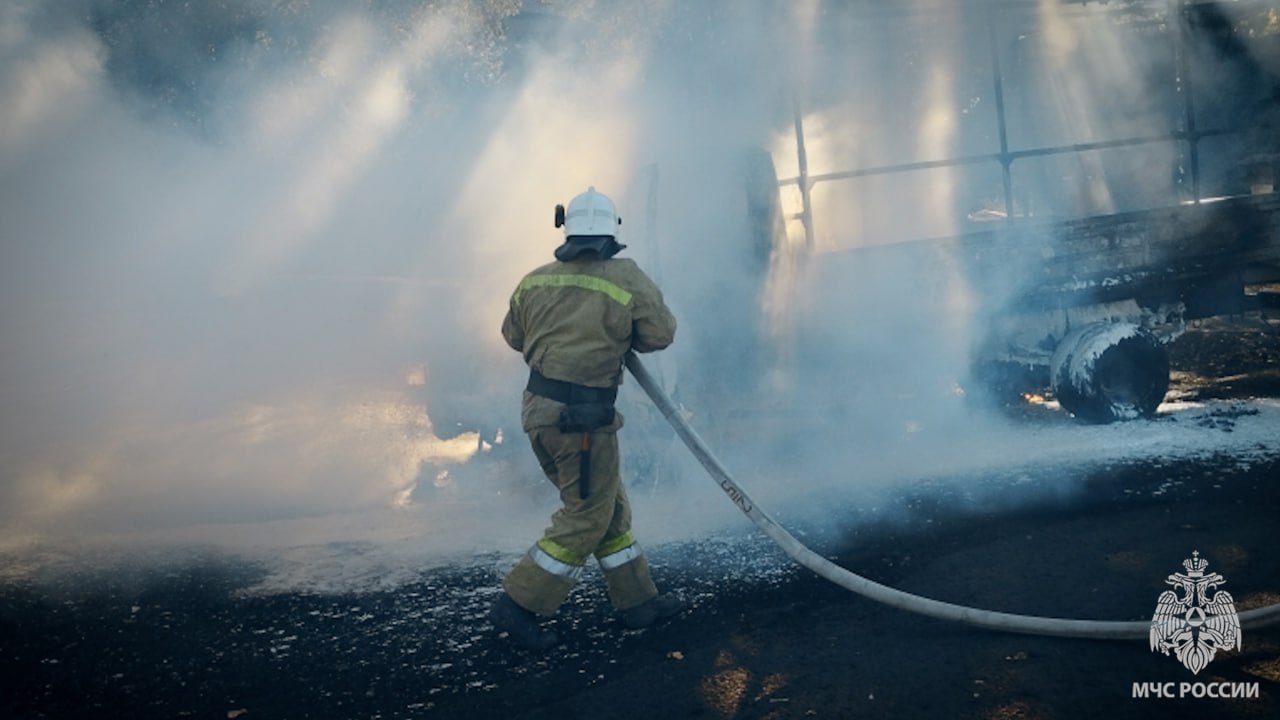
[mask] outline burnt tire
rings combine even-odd
[[[1050,366],[1051,387],[1061,407],[1086,422],[1107,423],[1153,416],[1168,390],[1169,380],[1169,363],[1167,349],[1151,331],[1133,323],[1094,323],[1073,331],[1064,338],[1053,355]]]

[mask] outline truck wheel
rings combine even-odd
[[[1167,350],[1160,340],[1142,326],[1128,322],[1091,324],[1074,330],[1063,339],[1055,351],[1050,364],[1051,387],[1061,406],[1077,417],[1088,422],[1105,423],[1153,416],[1169,386],[1169,364]]]

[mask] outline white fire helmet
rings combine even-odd
[[[569,203],[564,218],[564,229],[566,238],[578,236],[604,236],[617,237],[621,220],[618,216],[614,203],[606,196],[598,193],[592,185],[587,191],[576,196]]]

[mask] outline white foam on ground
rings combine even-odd
[[[873,505],[893,491],[926,479],[989,476],[1016,470],[1031,485],[1019,491],[1030,500],[1038,492],[1059,497],[1072,494],[1079,489],[1067,470],[1089,464],[1110,464],[1123,461],[1203,459],[1226,455],[1245,463],[1258,458],[1280,454],[1280,399],[1258,399],[1245,401],[1170,402],[1160,406],[1154,419],[1102,425],[1079,424],[1063,415],[1033,422],[980,423],[970,435],[955,431],[951,438],[928,438],[918,443],[923,452],[913,452],[914,435],[905,434],[898,448],[879,447],[875,453],[832,446],[827,449],[844,460],[805,457],[808,467],[788,469],[745,465],[726,452],[721,458],[751,499],[771,512],[820,518],[843,511],[839,508],[806,507],[811,498],[835,490]],[[679,494],[636,499],[637,525],[646,526],[655,540],[673,540],[748,523],[736,507],[700,469],[693,485],[686,478]],[[966,486],[974,496],[1005,491],[1003,485],[983,486]],[[1229,422],[1230,433],[1216,424]]]

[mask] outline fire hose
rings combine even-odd
[[[1024,634],[1102,639],[1148,639],[1152,625],[1150,621],[1104,621],[1051,618],[977,609],[915,595],[872,581],[834,563],[814,552],[798,540],[751,499],[687,421],[634,353],[627,353],[626,366],[684,443],[721,489],[757,527],[795,561],[826,579],[866,598],[900,609],[947,621],[953,621],[984,628]],[[1261,628],[1280,620],[1280,603],[1237,613],[1241,629]]]

